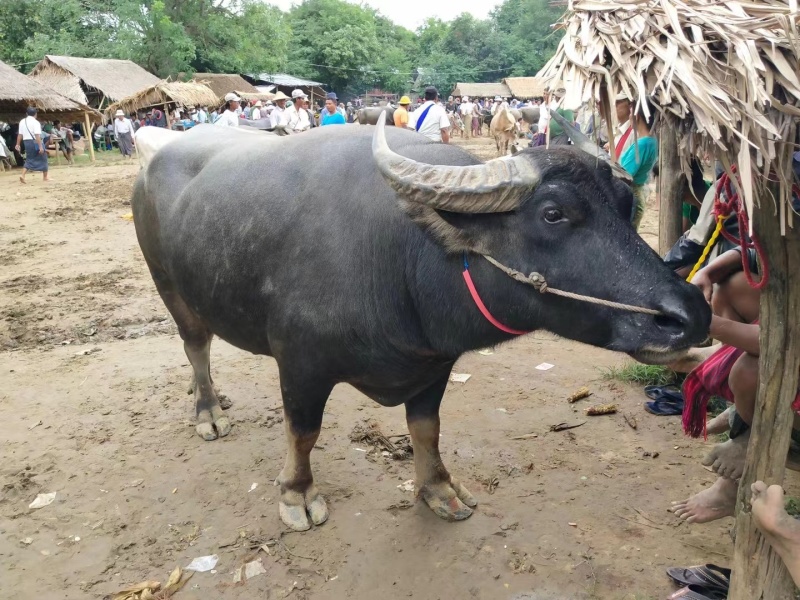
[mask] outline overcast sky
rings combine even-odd
[[[491,10],[503,0],[458,0],[447,2],[432,0],[368,0],[364,3],[374,8],[397,24],[405,27],[413,31],[423,23],[428,17],[437,17],[443,20],[448,21],[464,12],[468,12],[477,18],[486,18]],[[279,6],[282,10],[287,10],[294,4],[300,4],[299,0],[266,0],[267,3]],[[355,4],[361,4],[353,0],[347,0]]]

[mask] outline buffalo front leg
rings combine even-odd
[[[442,461],[439,449],[439,437],[440,429],[439,408],[443,394],[447,384],[447,375],[444,381],[436,384],[420,395],[405,403],[408,429],[412,438],[417,492],[434,512],[438,516],[446,520],[455,521],[467,519],[478,502],[463,485],[449,474]]]
[[[319,384],[307,381],[307,376],[290,377],[281,371],[281,382],[284,410],[284,423],[288,448],[286,460],[283,469],[274,483],[280,487],[279,513],[283,522],[296,531],[310,530],[311,524],[320,525],[326,521],[329,513],[325,500],[315,486],[310,461],[310,454],[319,436],[325,404],[332,389],[332,384]]]
[[[184,344],[184,350],[193,370],[192,390],[195,396],[197,423],[195,432],[208,442],[227,435],[231,432],[231,421],[224,415],[218,394],[210,374],[210,346],[213,335],[204,322],[185,302],[174,290],[166,278],[151,268],[158,292],[175,321]]]

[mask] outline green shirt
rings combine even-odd
[[[625,151],[620,159],[620,165],[632,176],[634,185],[642,185],[646,183],[649,175],[658,157],[658,147],[656,139],[650,136],[640,137],[640,138]],[[637,161],[636,153],[638,148],[639,160]]]
[[[555,119],[551,119],[549,123],[549,132],[552,137],[558,136],[563,134],[564,132],[563,128],[557,123]],[[563,117],[566,121],[570,123],[574,123],[574,114],[572,110],[557,109],[556,112]]]

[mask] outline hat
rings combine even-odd
[[[326,99],[329,100],[337,101],[339,99],[338,98],[335,92],[331,92],[326,95]]]
[[[302,98],[304,99],[308,97],[301,89],[297,89],[293,90],[291,95],[292,99]]]
[[[225,102],[232,102],[230,101],[240,102],[241,98],[236,94],[233,92],[231,92],[226,94],[224,98]]]
[[[468,102],[469,101],[469,97],[467,96],[465,96],[461,99],[465,102]]]
[[[404,95],[400,99],[398,103],[400,105],[407,105],[411,104],[411,101],[409,97]]]
[[[259,108],[263,106],[261,100],[257,100],[254,106]]]
[[[500,96],[495,96],[494,101],[497,102],[501,102],[502,100]]]
[[[274,96],[273,101],[276,101],[275,102],[283,100],[287,100],[290,98],[281,91],[280,91]]]
[[[352,102],[348,101],[347,104],[348,107],[352,107],[353,106]]]
[[[271,100],[267,100],[265,106],[270,107],[268,106],[273,106],[274,104]]]
[[[631,100],[629,96],[626,93],[622,92],[616,96],[615,102],[627,101],[630,102]]]
[[[555,91],[555,97],[559,99],[564,97],[566,93],[566,92],[565,88],[560,88]]]
[[[124,116],[124,112],[122,110],[118,109],[118,111],[117,109],[114,116],[116,117],[119,116]]]

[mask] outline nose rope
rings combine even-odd
[[[602,299],[590,296],[578,294],[549,287],[543,275],[533,271],[529,276],[504,265],[490,256],[483,255],[488,262],[515,280],[532,286],[541,293],[548,293],[559,296],[613,308],[639,313],[653,315],[663,315],[662,311]]]

